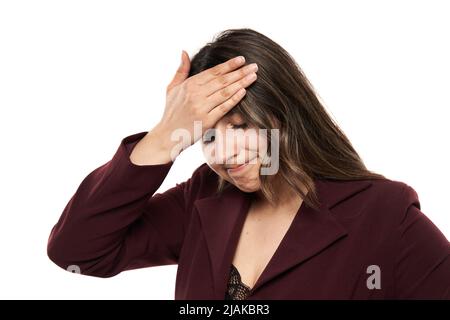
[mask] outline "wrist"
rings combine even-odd
[[[166,126],[160,123],[158,123],[152,130],[148,132],[145,138],[150,141],[153,141],[154,145],[157,145],[161,152],[169,154],[173,152],[177,149],[178,142],[171,139],[171,135],[173,130]]]

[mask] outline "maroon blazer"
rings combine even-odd
[[[167,175],[173,163],[139,166],[132,163],[129,158],[132,148],[147,132],[141,132],[124,138],[112,159],[86,176],[65,208],[49,237],[47,254],[54,263],[68,271],[78,267],[81,274],[99,277],[111,277],[125,270],[173,264],[178,264],[175,299],[224,299],[232,259],[250,202],[249,195],[232,186],[220,196],[216,195],[217,175],[205,163],[198,167],[189,179],[162,193],[155,193]],[[390,180],[363,180],[347,182],[315,179],[321,205],[320,210],[314,210],[303,202],[284,238],[254,287],[248,299],[387,299],[450,298],[450,246],[448,240],[432,222],[421,212],[418,197],[414,189],[402,182]],[[367,286],[377,282],[379,287]]]

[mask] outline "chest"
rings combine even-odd
[[[251,206],[245,219],[239,238],[236,250],[233,259],[233,264],[237,269],[241,277],[241,281],[248,287],[253,288],[253,287],[273,256],[288,230],[291,225],[297,211],[295,210],[279,210],[276,212],[267,208],[259,208],[255,206]]]

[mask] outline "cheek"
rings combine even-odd
[[[251,166],[250,170],[249,171],[249,176],[254,179],[259,179],[260,174],[261,162],[259,159],[257,159],[254,164],[250,164]]]
[[[267,132],[266,130],[254,129],[252,128],[247,131],[244,137],[245,141],[243,146],[249,154],[249,158],[253,158],[256,156],[261,159],[266,155],[267,151],[268,143]]]
[[[258,150],[257,150],[259,158],[262,158],[267,152],[268,143],[266,142],[268,141],[266,133],[263,131],[261,131],[258,135],[258,139],[257,137],[258,143]]]

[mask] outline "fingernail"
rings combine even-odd
[[[258,69],[258,67],[256,63],[253,63],[249,65],[249,69],[252,71],[256,72]]]

